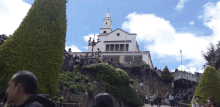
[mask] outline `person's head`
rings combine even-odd
[[[14,74],[11,79],[9,83],[9,86],[7,90],[6,91],[6,92],[8,96],[8,102],[15,102],[23,95],[27,95],[27,96],[32,94],[36,94],[38,93],[37,89],[38,85],[38,81],[34,74],[31,72],[27,71],[23,70],[25,71],[21,71]]]
[[[167,92],[168,94],[168,91]]]
[[[96,95],[94,99],[93,106],[94,107],[113,107],[114,105],[113,104],[113,100],[111,96],[107,93],[101,93],[97,95]]]
[[[194,99],[198,102],[200,98],[199,96],[195,96]]]

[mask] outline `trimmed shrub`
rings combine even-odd
[[[194,97],[197,96],[201,97],[200,98],[199,103],[206,103],[209,96],[213,96],[214,100],[215,98],[217,102],[218,101],[220,100],[220,84],[218,79],[218,75],[214,67],[208,66],[205,70],[200,79],[198,86],[194,95]]]
[[[132,84],[129,85],[129,79],[130,81],[128,74],[124,71],[120,69],[116,69],[112,66],[106,63],[99,63],[92,65],[84,66],[83,69],[92,72],[95,76],[98,82],[102,84],[106,89],[108,93],[112,95],[119,101],[123,101],[133,106],[142,106],[144,105],[142,101],[140,99],[136,93],[136,92],[133,87],[129,86]],[[132,93],[134,94],[131,94]]]
[[[129,106],[131,107],[144,106],[144,104],[141,100],[139,96],[137,94],[134,88],[130,83],[128,87],[125,87],[125,92],[126,90],[125,94],[126,93],[124,97],[125,98],[124,102]]]
[[[57,94],[58,86],[58,82],[60,70],[63,58],[63,51],[65,47],[65,40],[67,27],[66,12],[66,0],[36,0],[33,4],[28,13],[12,36],[5,41],[4,44],[0,45],[0,66],[4,66],[4,70],[0,70],[0,87],[3,89],[7,89],[9,81],[14,74],[19,71],[23,70],[27,70],[34,73],[38,80],[38,87],[39,93],[44,94],[48,94],[52,98]]]

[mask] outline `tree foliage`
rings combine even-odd
[[[23,70],[27,70],[33,72],[36,76],[38,80],[38,89],[41,94],[48,94],[52,98],[57,94],[58,86],[58,82],[61,65],[63,58],[63,51],[65,47],[65,41],[67,25],[66,16],[66,0],[36,0],[33,4],[28,13],[12,36],[7,39],[0,47],[0,66],[4,69],[0,71],[0,87],[5,90],[8,86],[8,83],[11,77],[17,72]]]
[[[210,47],[207,48],[207,52],[205,54],[202,50],[202,55],[206,61],[206,62],[203,66],[204,69],[206,66],[211,66],[215,67],[216,70],[219,70],[220,66],[220,40],[216,47],[211,43],[210,42]]]
[[[197,96],[199,96],[201,100],[199,100],[199,103],[205,103],[207,102],[207,98],[210,96],[213,96],[218,102],[220,99],[220,82],[218,80],[218,75],[214,67],[208,66],[205,70],[200,79],[198,86],[194,95],[194,97]]]
[[[162,77],[163,77],[165,81],[170,82],[172,82],[174,78],[174,77],[169,71],[166,65],[164,69],[163,68]]]

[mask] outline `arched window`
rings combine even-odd
[[[105,33],[106,33],[106,31],[102,32]]]

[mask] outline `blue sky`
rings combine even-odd
[[[181,69],[181,57],[179,51],[182,50],[183,65],[182,66],[183,70],[193,72],[203,72],[202,66],[205,62],[201,54],[202,49],[205,53],[210,42],[216,44],[219,39],[220,41],[220,31],[216,30],[220,28],[220,1],[214,0],[137,0],[139,1],[131,0],[68,0],[67,7],[67,16],[68,22],[66,40],[66,50],[70,47],[73,51],[80,52],[78,51],[86,52],[88,44],[86,40],[88,37],[99,33],[104,19],[108,11],[107,7],[110,7],[110,14],[112,22],[112,30],[119,28],[130,33],[137,33],[137,38],[140,50],[143,51],[143,39],[144,41],[144,51],[150,51],[154,67],[161,68],[168,66],[169,70],[173,70],[177,68]],[[0,0],[0,34],[4,34],[8,35],[13,33],[17,28],[27,13],[34,0]]]

